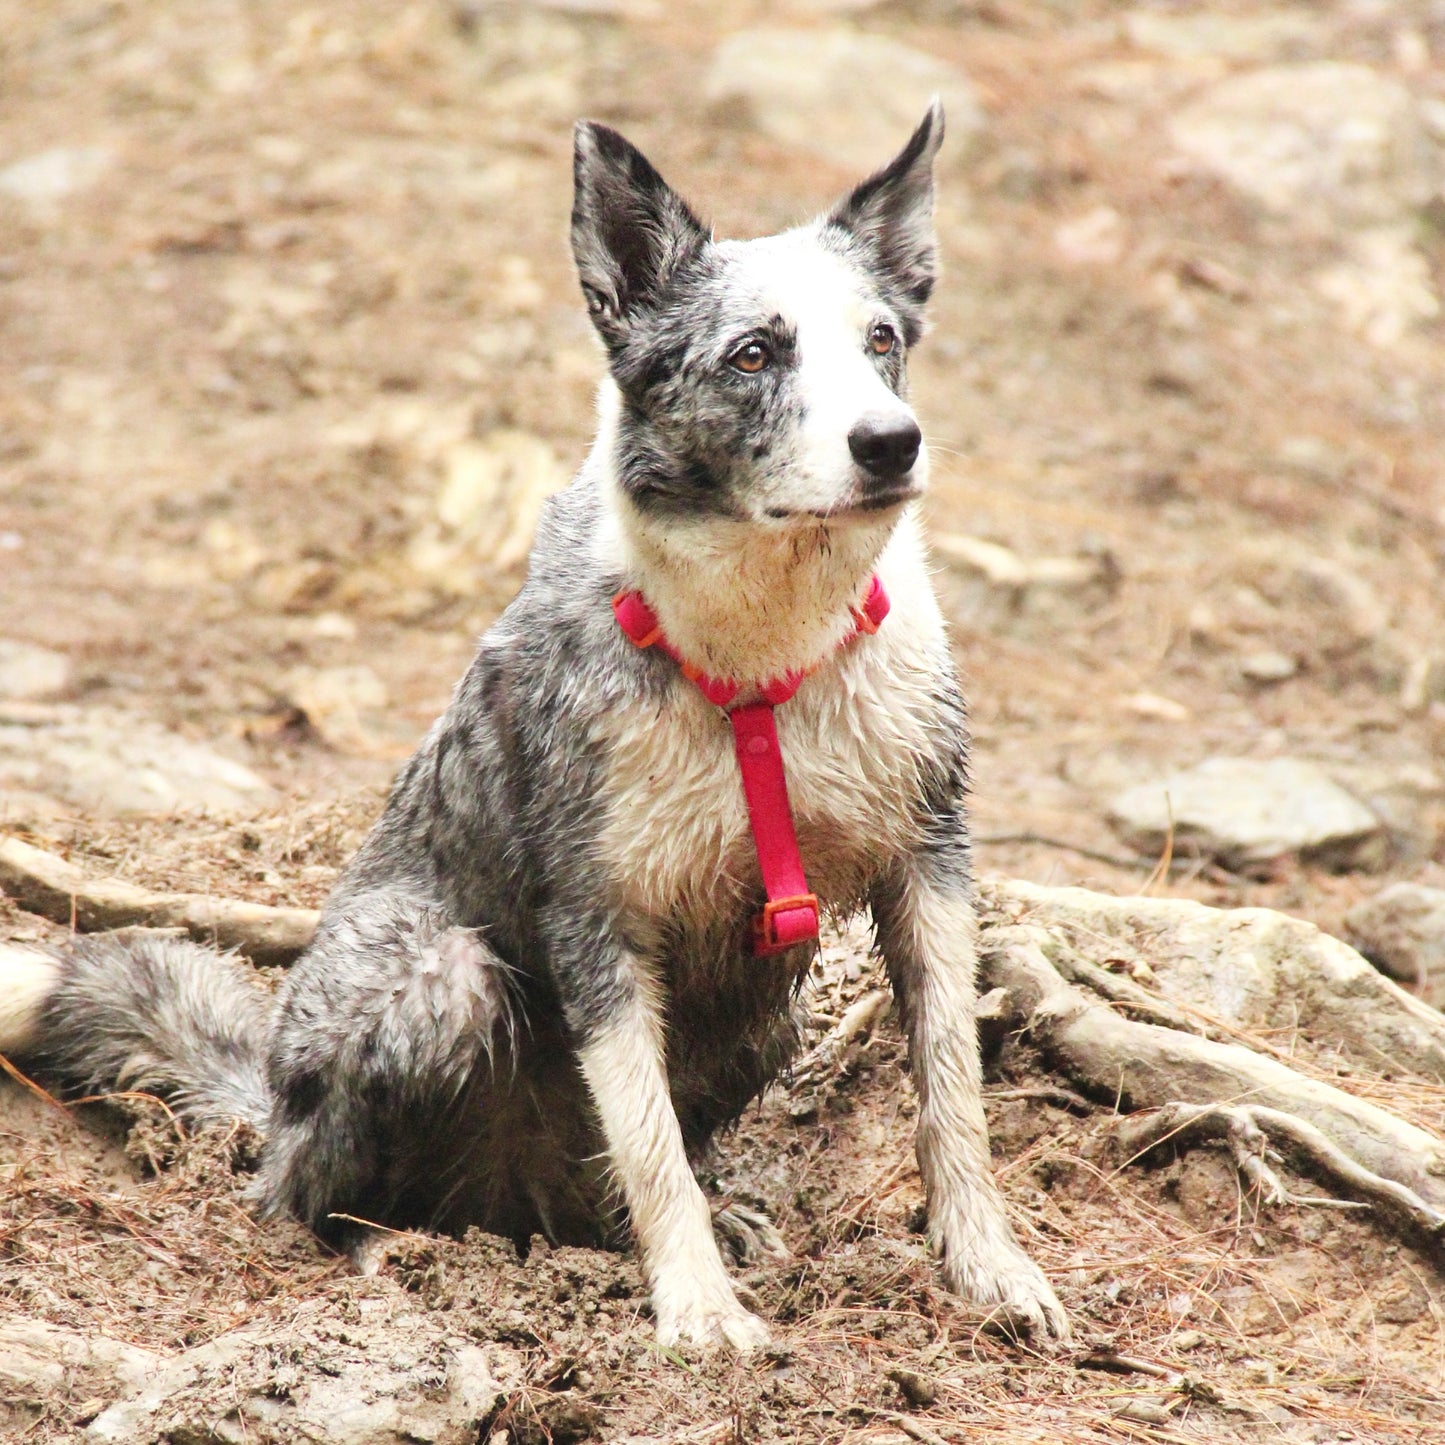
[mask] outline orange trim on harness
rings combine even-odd
[[[774,707],[791,699],[807,674],[799,672],[756,685],[761,701],[743,706],[731,706],[741,688],[730,680],[712,678],[682,659],[664,637],[655,613],[638,591],[622,591],[611,602],[623,633],[639,648],[657,647],[678,663],[684,677],[695,684],[708,700],[725,710],[734,734],[735,750],[755,848],[767,901],[752,925],[753,953],[763,958],[818,937],[820,913],[817,897],[808,890],[787,791],[785,769],[776,729]],[[876,574],[862,603],[850,609],[856,627],[839,646],[862,634],[874,635],[889,611],[889,598]]]

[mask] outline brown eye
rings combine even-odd
[[[868,336],[868,346],[876,354],[881,356],[890,354],[894,349],[897,343],[897,337],[893,328],[885,323],[877,323],[871,329]]]
[[[728,357],[728,363],[735,369],[748,374],[755,374],[765,369],[772,359],[768,347],[760,341],[753,340],[744,344]]]

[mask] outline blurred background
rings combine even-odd
[[[946,273],[912,383],[935,459],[928,521],[975,718],[979,863],[1045,881],[1138,889],[1167,845],[1166,789],[1177,828],[1169,889],[1218,902],[1269,902],[1333,927],[1388,883],[1445,884],[1445,700],[1442,268],[1445,264],[1445,3],[1429,0],[1179,4],[1049,0],[799,0],[769,5],[617,0],[297,4],[289,0],[7,0],[0,4],[0,826],[142,883],[315,903],[372,816],[399,761],[442,707],[482,630],[518,587],[538,506],[585,454],[600,366],[567,253],[571,122],[584,114],[621,126],[723,234],[756,235],[808,216],[896,151],[936,91],[949,108],[937,214]]]

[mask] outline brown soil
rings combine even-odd
[[[621,124],[731,234],[761,233],[824,203],[852,178],[695,99],[719,35],[775,16],[764,4],[671,4],[634,19],[481,6],[16,0],[0,5],[0,166],[63,144],[109,151],[100,179],[46,208],[0,198],[0,632],[68,652],[78,671],[72,699],[162,721],[246,760],[281,791],[277,806],[254,818],[114,819],[49,807],[5,826],[139,884],[315,905],[375,814],[397,757],[430,721],[519,574],[478,563],[458,582],[417,566],[449,446],[511,426],[543,436],[570,467],[587,445],[598,366],[565,251],[571,119],[584,112]],[[1151,871],[1124,861],[1101,804],[1117,786],[1217,752],[1308,755],[1346,772],[1393,811],[1383,875],[1334,875],[1289,865],[1255,881],[1199,869],[1168,886],[1214,903],[1269,903],[1335,928],[1347,906],[1395,876],[1445,883],[1444,706],[1410,684],[1440,645],[1445,348],[1428,328],[1382,348],[1353,335],[1308,276],[1339,261],[1344,242],[1267,217],[1172,154],[1164,129],[1180,89],[1104,86],[1100,67],[1137,62],[1110,4],[879,4],[855,22],[959,64],[989,113],[984,138],[946,170],[939,222],[948,270],[914,387],[937,448],[931,525],[1039,555],[1107,555],[1103,592],[1036,613],[983,598],[960,571],[940,574],[973,702],[981,865],[1045,881],[1135,890]],[[239,1195],[246,1141],[209,1137],[180,1144],[142,1104],[139,1123],[93,1107],[65,1115],[12,1084],[0,1090],[0,1296],[7,1312],[168,1352],[244,1327],[270,1328],[319,1352],[363,1301],[449,1312],[467,1336],[512,1350],[518,1384],[479,1422],[478,1439],[856,1440],[1445,1439],[1445,1289],[1431,1266],[1360,1219],[1323,1211],[1259,1213],[1213,1153],[1127,1167],[1109,1151],[1109,1119],[1025,1097],[991,1103],[997,1165],[1021,1231],[1073,1311],[1082,1347],[1047,1360],[995,1339],[938,1287],[918,1237],[910,1088],[887,1030],[851,1076],[805,1100],[779,1091],[719,1151],[719,1187],[774,1214],[793,1258],[740,1267],[780,1347],[755,1364],[676,1359],[655,1348],[634,1263],[570,1250],[518,1259],[492,1240],[418,1244],[382,1279],[360,1279],[294,1227],[254,1222]],[[1445,28],[1437,6],[1299,6],[1317,28],[1313,54],[1370,64],[1439,104]],[[1260,613],[1259,547],[1298,545],[1369,588],[1385,620],[1344,637],[1331,599],[1294,594]],[[341,739],[308,722],[284,681],[297,667],[369,666],[390,695],[381,720]],[[96,1405],[83,1377],[29,1400],[0,1401],[0,1434],[35,1442],[75,1438]],[[1116,213],[1117,250],[1081,261],[1058,234],[1102,206]],[[1297,656],[1299,674],[1270,688],[1245,680],[1240,658],[1266,647]],[[1049,1083],[1016,1046],[994,1060],[992,1088]],[[1184,1380],[1087,1368],[1095,1348],[1162,1365]],[[1437,282],[1445,268],[1438,216],[1425,213],[1415,242]],[[60,931],[0,902],[0,940]],[[1440,1090],[1419,1092],[1419,1114],[1445,1129]]]

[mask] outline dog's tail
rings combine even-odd
[[[265,1064],[272,999],[244,963],[182,939],[140,935],[120,938],[78,937],[54,951],[0,942],[0,1054],[34,1063],[42,1075],[89,1094],[134,1090],[161,1095],[190,1120],[241,1119],[264,1131],[270,1103]]]

